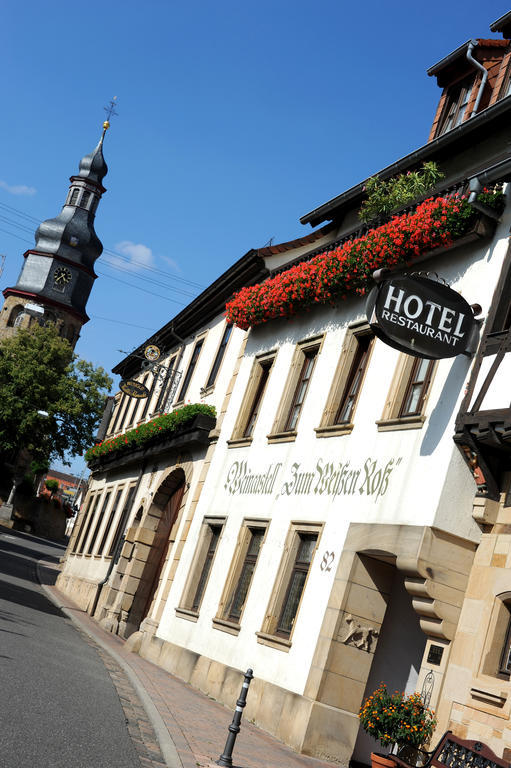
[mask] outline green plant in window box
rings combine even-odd
[[[358,215],[363,222],[368,222],[377,217],[388,215],[399,208],[429,194],[440,181],[444,179],[445,175],[433,161],[424,163],[418,171],[410,171],[387,180],[382,180],[378,176],[372,177],[366,182],[365,190],[367,194],[367,198],[362,205]]]

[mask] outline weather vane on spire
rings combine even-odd
[[[104,132],[110,127],[110,120],[112,116],[119,115],[115,109],[116,105],[117,96],[115,96],[110,100],[109,105],[103,108],[107,114],[107,118],[103,124]]]

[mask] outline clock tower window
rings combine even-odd
[[[84,208],[88,208],[88,203],[91,196],[91,193],[87,191],[84,191],[82,195],[80,203],[80,207]]]
[[[70,192],[70,196],[68,201],[68,205],[76,205],[79,193],[79,189],[75,187],[73,188],[72,188]]]

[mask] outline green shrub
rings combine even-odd
[[[367,181],[365,189],[368,199],[363,203],[359,212],[359,218],[366,223],[380,216],[388,215],[397,209],[426,195],[433,190],[437,183],[443,179],[445,175],[434,162],[425,162],[419,171],[410,171],[387,180],[381,180],[378,176],[372,177]]]

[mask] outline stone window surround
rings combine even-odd
[[[361,394],[374,347],[374,336],[371,331],[369,325],[366,321],[358,321],[349,325],[345,334],[336,370],[319,427],[314,429],[318,438],[350,434],[354,426],[352,421],[344,423],[336,423],[335,418],[339,409],[340,402],[351,374],[351,370],[357,350],[357,340],[362,336],[373,335],[373,341],[370,345],[368,354],[355,399],[352,410],[352,415],[354,414]]]
[[[97,491],[93,490],[89,494],[84,504],[84,509],[83,514],[80,525],[77,531],[74,542],[72,551],[73,555],[78,553],[78,545],[81,539],[82,535],[84,531],[85,523],[92,508],[93,502]]]
[[[206,381],[206,384],[202,391],[205,395],[211,393],[213,390],[225,357],[226,352],[233,334],[234,326],[232,323],[224,323],[222,335]],[[228,333],[227,340],[224,339]]]
[[[96,513],[100,506],[105,489],[104,486],[92,493],[89,503],[80,534],[76,548],[75,553],[79,555],[85,554],[86,550],[86,545]]]
[[[246,436],[245,434],[253,415],[253,411],[260,384],[265,368],[268,369],[268,377],[263,391],[260,396],[259,408],[254,425],[255,426],[271,375],[277,354],[277,350],[271,350],[255,357],[249,377],[245,392],[235,424],[231,438],[228,442],[229,447],[239,447],[245,445],[249,445],[252,441],[252,436]]]
[[[173,404],[174,407],[183,403],[194,375],[201,356],[203,352],[208,331],[206,330],[199,334],[194,338],[191,353],[187,364],[186,371],[180,383],[180,388],[178,398]],[[200,344],[199,352],[193,364],[193,366],[189,377],[190,368],[196,349]],[[186,388],[182,391],[186,383]]]
[[[244,604],[238,621],[229,618],[230,605],[238,587],[240,577],[245,563],[247,552],[251,539],[251,531],[255,529],[264,531],[254,568],[254,573],[261,550],[264,545],[270,522],[268,519],[252,518],[245,518],[241,525],[235,549],[216,615],[212,620],[214,628],[237,635],[241,627],[241,621],[252,583],[253,573],[247,592]]]
[[[225,517],[204,516],[197,540],[197,544],[180,603],[175,609],[176,616],[190,620],[196,621],[200,613],[200,609],[207,589],[225,527]],[[205,566],[212,534],[215,527],[220,527],[219,538],[214,552],[206,579],[202,589],[198,606],[194,609],[193,604],[198,586]]]
[[[428,386],[423,395],[420,413],[409,416],[400,416],[399,414],[405,397],[416,360],[413,356],[401,353],[394,373],[386,400],[381,419],[376,422],[379,431],[389,431],[399,429],[421,429],[426,418],[424,413],[437,369],[436,361],[431,372]]]
[[[320,542],[324,522],[293,521],[290,525],[283,548],[283,553],[269,600],[263,623],[260,631],[256,633],[258,643],[288,652],[292,644],[292,637],[311,571]],[[317,536],[316,543],[295,615],[289,638],[277,635],[277,625],[287,593],[290,580],[293,570],[300,540],[300,534]]]
[[[297,433],[296,429],[285,430],[300,379],[307,352],[316,349],[315,357],[316,361],[321,353],[326,333],[321,333],[297,343],[294,351],[288,376],[271,431],[267,436],[268,443],[279,442],[292,442],[296,437]],[[302,411],[310,389],[309,385],[302,406]],[[314,374],[315,364],[311,376],[311,381]]]

